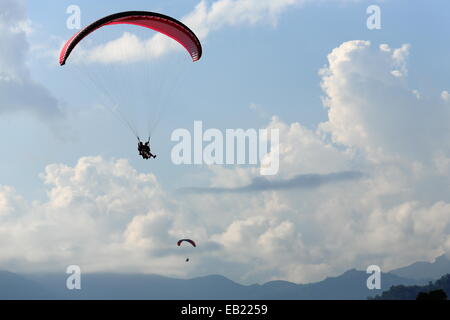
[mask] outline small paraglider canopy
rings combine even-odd
[[[182,239],[177,242],[177,246],[182,246],[180,245],[184,242],[187,242],[191,244],[192,246],[196,247],[196,243],[193,240],[189,239]]]

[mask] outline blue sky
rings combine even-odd
[[[80,156],[98,154],[117,157],[128,157],[140,170],[156,170],[162,181],[179,181],[185,172],[196,168],[174,166],[167,159],[173,143],[169,140],[170,134],[176,127],[191,128],[194,120],[203,120],[206,126],[216,128],[261,128],[269,121],[248,108],[253,103],[262,108],[267,116],[275,115],[288,122],[295,120],[310,128],[314,128],[318,123],[326,119],[326,113],[320,100],[321,94],[317,72],[326,62],[327,53],[342,42],[353,39],[368,39],[376,44],[387,43],[393,46],[409,43],[413,46],[410,58],[412,66],[408,82],[413,86],[419,86],[435,92],[445,89],[440,84],[445,78],[445,43],[441,40],[448,25],[447,19],[437,19],[446,12],[441,9],[445,2],[432,6],[422,1],[395,1],[381,3],[383,10],[383,29],[374,31],[366,29],[365,25],[367,2],[343,3],[338,2],[311,4],[289,10],[279,16],[276,26],[262,22],[250,26],[226,27],[216,32],[204,41],[205,53],[201,62],[190,69],[193,73],[185,83],[187,92],[175,91],[180,97],[174,97],[170,115],[164,115],[158,128],[154,150],[160,154],[162,160],[151,164],[143,163],[133,156],[135,152],[135,143],[116,120],[111,118],[111,114],[99,112],[85,115],[93,120],[71,119],[63,123],[70,128],[57,139],[41,124],[30,119],[24,126],[22,114],[7,120],[22,129],[10,139],[10,128],[3,134],[16,150],[11,153],[15,159],[8,158],[7,163],[15,163],[17,167],[12,171],[10,167],[4,172],[6,183],[14,185],[24,193],[34,193],[40,184],[38,174],[48,162],[75,162]],[[37,45],[40,41],[49,42],[48,38],[67,39],[74,33],[65,26],[67,17],[66,8],[74,2],[62,1],[57,3],[29,1],[27,5],[27,13],[36,30],[31,36],[31,45]],[[32,76],[41,82],[70,108],[79,108],[77,97],[73,95],[68,98],[70,91],[77,93],[85,104],[93,96],[85,93],[86,87],[72,82],[69,88],[56,59],[44,58],[34,58],[30,53],[28,62]],[[197,2],[193,1],[148,2],[134,1],[129,2],[111,1],[107,4],[78,1],[82,14],[82,25],[87,24],[102,16],[115,12],[137,8],[162,12],[180,18],[190,12]],[[27,161],[28,155],[20,152],[27,143],[25,139],[38,134],[40,142],[29,146],[31,154],[45,154],[31,164]],[[102,130],[97,129],[101,116],[106,118]],[[428,61],[431,49],[436,60]],[[22,154],[23,161],[16,161],[17,154]],[[196,93],[186,100],[184,94]],[[54,40],[51,44],[60,44]]]
[[[415,253],[404,247],[403,253],[381,249],[393,241],[355,232],[355,239],[368,238],[367,249],[355,249],[341,261],[329,251],[345,252],[345,245],[333,247],[333,230],[320,225],[337,223],[333,217],[323,221],[320,214],[328,211],[338,201],[345,227],[358,229],[357,224],[365,222],[378,223],[380,211],[396,216],[406,207],[426,212],[445,206],[436,216],[449,212],[445,205],[450,200],[428,186],[435,185],[447,191],[449,175],[445,165],[449,155],[445,138],[449,131],[443,115],[447,112],[441,96],[448,88],[450,44],[446,40],[450,26],[446,14],[450,8],[446,1],[286,1],[273,1],[279,10],[271,11],[267,1],[242,0],[222,1],[235,8],[246,1],[255,9],[235,11],[244,18],[233,23],[219,17],[209,26],[191,26],[195,33],[209,27],[207,36],[201,37],[204,53],[201,60],[189,66],[185,81],[169,102],[169,112],[163,116],[152,141],[152,150],[159,155],[156,161],[144,161],[137,156],[135,138],[106,111],[95,107],[96,100],[79,81],[59,67],[56,53],[62,44],[74,31],[66,29],[67,7],[76,3],[81,9],[83,25],[114,12],[129,10],[147,10],[160,12],[181,19],[194,12],[200,1],[49,1],[4,1],[4,11],[18,3],[31,31],[25,33],[28,46],[23,63],[29,72],[28,77],[45,88],[63,110],[63,117],[36,116],[32,106],[16,112],[0,110],[0,142],[4,150],[0,163],[0,186],[14,186],[16,195],[33,210],[48,217],[43,208],[36,209],[33,203],[51,207],[53,193],[73,188],[86,195],[65,179],[64,170],[73,170],[75,177],[80,159],[88,157],[87,163],[109,170],[121,159],[127,159],[129,168],[141,174],[155,177],[158,185],[153,193],[164,194],[163,199],[148,200],[159,203],[157,210],[142,205],[142,212],[164,211],[176,221],[165,239],[181,229],[209,243],[198,271],[169,269],[168,273],[182,276],[221,272],[241,281],[257,281],[280,277],[300,282],[315,279],[356,266],[363,267],[374,257],[383,257],[378,263],[389,268],[421,258],[428,259],[448,251],[450,244],[443,229],[434,242]],[[206,128],[281,128],[280,142],[283,146],[281,174],[276,179],[290,179],[306,174],[327,174],[331,172],[363,171],[372,177],[339,187],[328,186],[304,191],[289,190],[261,193],[263,201],[256,195],[207,195],[203,197],[180,195],[177,189],[181,187],[240,187],[251,184],[255,176],[251,168],[215,168],[171,164],[170,152],[175,143],[170,141],[170,135],[176,127],[192,130],[194,120],[202,120]],[[254,224],[256,229],[268,226],[261,242],[272,240],[275,249],[277,232],[296,239],[306,248],[315,248],[302,258],[304,269],[297,271],[293,265],[300,263],[282,256],[281,263],[292,267],[271,264],[255,273],[250,272],[252,264],[228,246],[237,231]],[[367,30],[365,9],[372,4],[380,5],[382,15],[382,30]],[[116,269],[141,271],[153,263],[145,256],[128,265],[117,264]],[[330,60],[330,52],[355,60],[348,70]],[[395,83],[379,70],[400,67],[402,75]],[[419,131],[423,132],[424,142],[417,142],[417,150],[402,150]],[[171,252],[162,258],[151,272],[158,272],[174,259]],[[377,49],[383,43],[392,48],[392,57],[386,60]],[[136,213],[123,225],[122,236],[135,226]],[[45,260],[28,258],[19,266],[23,269],[34,261],[45,270]],[[344,190],[367,190],[355,198],[338,194]],[[406,232],[400,224],[397,229],[387,224],[379,227],[384,232]],[[203,201],[219,211],[211,215],[200,205]],[[402,52],[406,55],[396,60],[394,49],[409,45]],[[437,163],[436,172],[420,173],[423,168]],[[102,270],[102,264],[85,262],[90,270]],[[336,76],[328,78],[318,72],[325,67]],[[0,259],[6,267],[15,265],[9,256]],[[370,45],[349,46],[355,40],[370,41]],[[265,261],[273,254],[269,252],[252,259]],[[413,89],[421,93],[417,101],[408,95]],[[331,106],[324,107],[323,96],[330,96]],[[422,108],[430,108],[430,119],[420,119],[420,115],[429,115]],[[216,1],[202,1],[209,11]],[[250,24],[245,18],[254,14],[256,21]],[[198,230],[185,220],[198,223],[202,228]],[[391,187],[384,179],[397,181]],[[223,261],[215,244],[222,248]],[[71,257],[77,257],[77,250],[69,252]],[[91,160],[100,155],[102,163]],[[223,224],[214,219],[225,216]],[[144,219],[157,219],[150,213]],[[416,175],[417,180],[411,181],[407,177]],[[67,239],[68,247],[77,246]],[[378,83],[386,91],[377,91]],[[342,88],[350,90],[346,97]],[[304,199],[299,205],[294,199]]]

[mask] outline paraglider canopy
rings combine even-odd
[[[159,13],[144,11],[127,11],[113,14],[98,20],[83,29],[67,41],[60,53],[60,57],[59,61],[60,65],[64,65],[71,53],[78,43],[91,33],[100,28],[111,25],[124,24],[135,25],[151,29],[166,35],[172,38],[181,44],[188,51],[191,56],[193,61],[199,60],[202,55],[202,49],[200,41],[194,33],[183,23],[171,17]]]
[[[159,122],[162,115],[170,106],[169,100],[175,96],[176,89],[181,85],[184,71],[189,65],[187,57],[182,50],[176,54],[170,55],[170,61],[159,56],[165,51],[159,40],[160,36],[173,39],[186,49],[193,61],[199,60],[202,56],[202,46],[196,35],[183,23],[171,17],[158,13],[146,11],[127,11],[115,13],[100,19],[85,27],[69,39],[60,51],[59,60],[60,66],[67,65],[64,70],[81,76],[80,80],[92,89],[103,101],[99,103],[120,120],[134,135],[139,141],[144,127],[149,139]],[[143,45],[130,46],[128,42],[120,39],[134,39]],[[111,40],[118,32],[122,33],[122,37]],[[149,37],[154,30],[158,35]],[[110,28],[102,28],[106,26],[114,26]]]
[[[183,243],[181,242],[187,242],[191,244],[192,246],[196,247],[196,243],[193,240],[189,239],[182,239],[177,242],[177,246],[179,246]]]

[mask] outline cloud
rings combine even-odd
[[[248,185],[231,188],[209,187],[190,187],[181,189],[181,191],[188,193],[236,193],[259,192],[275,190],[284,190],[305,188],[310,189],[317,188],[323,185],[361,179],[364,175],[360,172],[354,171],[348,171],[344,172],[340,172],[321,175],[322,174],[301,174],[289,179],[281,180],[272,180],[262,177],[253,178],[252,182]]]
[[[203,217],[210,226],[214,221],[221,226],[213,238],[225,247],[221,252],[228,274],[249,280],[269,277],[291,279],[298,282],[320,280],[323,276],[337,274],[351,267],[363,269],[372,264],[380,265],[385,271],[420,260],[430,260],[450,250],[450,221],[448,217],[450,197],[446,191],[450,186],[450,148],[449,144],[448,107],[440,97],[417,97],[404,81],[408,76],[408,53],[411,49],[407,44],[393,50],[387,45],[375,46],[367,41],[348,41],[335,48],[328,56],[328,65],[320,72],[325,105],[328,110],[328,120],[319,125],[318,130],[309,130],[298,123],[287,124],[274,117],[267,127],[280,129],[280,174],[277,180],[257,180],[257,170],[229,169],[212,167],[211,192],[204,188],[191,189],[191,194],[184,198],[198,212],[208,211]],[[344,185],[331,183],[325,188],[299,188],[289,192],[283,188],[310,172],[326,177],[332,172],[365,172],[364,179],[355,179]],[[286,236],[284,246],[272,251],[258,245],[258,239],[266,232],[273,234],[278,225]],[[252,264],[252,269],[243,274],[229,265],[236,260],[241,266]],[[269,193],[261,193],[274,182],[276,187]],[[250,194],[246,191],[253,189],[260,191]],[[297,249],[288,247],[294,242]]]
[[[143,257],[143,264],[150,263],[148,258],[153,252],[173,246],[178,237],[169,233],[173,224],[169,201],[152,174],[139,174],[124,160],[106,161],[99,157],[86,157],[80,159],[74,167],[58,164],[48,165],[41,177],[44,183],[49,186],[46,201],[28,203],[9,187],[1,187],[0,192],[0,210],[1,214],[0,241],[4,249],[0,255],[1,267],[16,270],[63,270],[71,261],[91,271],[122,267],[127,268],[128,264],[140,264],[136,261]],[[158,270],[158,259],[151,260],[155,272],[164,272],[167,266]],[[121,261],[124,256],[130,257],[128,262]],[[112,259],[117,262],[111,264]]]
[[[29,20],[27,20],[24,5],[22,1],[2,0],[0,3],[0,28],[2,31],[0,34],[0,95],[2,99],[0,106],[0,113],[11,113],[21,111],[31,112],[38,117],[45,120],[60,117],[62,114],[59,103],[45,87],[32,79],[26,64],[27,56],[29,49],[29,45],[27,41],[27,36],[31,31],[31,26]]]
[[[208,3],[208,1],[202,0],[196,6],[194,10],[181,19],[185,24],[191,28],[201,41],[205,41],[209,34],[215,31],[228,27],[235,27],[243,25],[254,25],[258,23],[268,23],[275,26],[281,14],[290,8],[301,4],[308,1],[300,0],[221,0]],[[181,50],[181,46],[171,39],[160,34],[157,34],[147,39],[140,39],[138,36],[125,32],[121,37],[101,45],[96,46],[90,49],[78,50],[78,56],[85,61],[109,63],[120,62],[129,62],[157,58],[168,52],[176,50]]]
[[[370,41],[346,41],[328,55],[329,65],[321,70],[322,86],[325,95],[323,99],[325,105],[328,109],[328,120],[320,125],[320,129],[330,134],[334,142],[352,148],[356,148],[363,151],[365,155],[373,161],[380,161],[387,158],[409,157],[410,161],[414,159],[423,159],[440,148],[445,149],[450,145],[446,142],[442,145],[436,144],[436,136],[449,136],[448,127],[445,123],[449,115],[448,110],[443,103],[436,99],[417,99],[417,95],[406,85],[404,79],[407,75],[407,59],[410,49],[410,45],[404,45],[396,49],[391,49],[388,45],[372,46]]]
[[[386,270],[420,260],[428,260],[450,251],[449,188],[450,167],[448,105],[441,97],[430,98],[420,87],[420,100],[408,84],[408,53],[415,49],[407,45],[395,49],[385,45],[378,46],[366,41],[356,40],[343,43],[331,51],[320,76],[328,118],[315,129],[309,129],[297,122],[285,123],[274,116],[266,127],[280,129],[280,172],[276,178],[262,179],[254,168],[235,168],[211,167],[210,191],[200,188],[180,199],[163,188],[154,174],[138,172],[127,160],[83,156],[75,165],[49,164],[41,176],[48,196],[40,201],[24,199],[18,191],[9,186],[0,186],[0,267],[14,271],[62,271],[70,264],[79,264],[84,272],[101,271],[143,272],[185,277],[218,273],[246,283],[283,279],[299,282],[316,281],[354,267],[363,268],[375,263]],[[255,1],[221,1],[219,8],[202,1],[191,19],[205,24],[204,36],[215,30],[215,24],[227,10],[236,10],[235,20],[225,20],[219,27],[274,21],[290,4],[282,1],[272,8],[268,2],[260,2],[262,10],[249,16],[245,3],[257,6]],[[188,266],[183,262],[186,254],[174,245],[182,237],[193,238],[199,243]],[[13,68],[7,64],[8,77],[21,77],[28,72],[25,67]]]

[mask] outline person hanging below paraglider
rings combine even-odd
[[[156,155],[153,155],[151,152],[149,144],[149,140],[146,142],[145,143],[141,142],[139,138],[138,137],[139,142],[138,144],[138,148],[139,154],[144,158],[142,159],[156,158]]]

